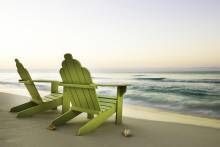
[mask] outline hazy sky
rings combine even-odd
[[[0,0],[0,69],[7,69],[15,68],[14,58],[19,58],[26,65],[30,68],[59,68],[63,58],[63,54],[67,52],[71,53],[85,65],[91,68],[115,68],[163,67],[220,67],[220,0],[80,0],[76,1],[72,0],[37,0],[33,1],[29,0]]]

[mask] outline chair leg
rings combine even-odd
[[[116,116],[115,123],[116,125],[120,125],[122,122],[122,111],[121,110],[117,110],[116,112]],[[120,108],[119,107],[119,109],[120,109]]]
[[[83,135],[88,133],[92,131],[98,127],[115,112],[115,106],[114,106],[108,110],[104,112],[103,112],[96,117],[91,120],[84,125],[84,126],[79,129],[77,135]]]
[[[52,110],[57,110],[57,107],[53,107],[55,108],[52,108]]]
[[[45,102],[36,106],[32,107],[22,111],[17,114],[17,117],[21,118],[22,117],[28,117],[38,113],[43,112],[47,110],[49,110],[53,108],[62,104],[62,99],[57,99],[49,102]]]
[[[93,119],[94,118],[94,114],[89,114],[88,112],[87,117],[89,119]]]
[[[53,130],[57,129],[56,128],[56,126],[64,124],[68,121],[79,115],[81,112],[76,111],[72,110],[70,110],[66,112],[60,116],[55,119],[48,127],[48,129]]]
[[[126,91],[126,86],[119,86],[117,89],[117,102],[116,106],[117,104],[116,111],[116,118],[115,123],[117,124],[121,124],[122,122],[122,114],[123,100],[123,96]]]
[[[10,109],[10,112],[20,112],[21,111],[29,108],[37,105],[37,104],[31,101],[26,103],[25,103],[14,107]]]
[[[67,98],[63,98],[62,108],[62,112],[63,114],[69,110],[70,108],[70,100]]]

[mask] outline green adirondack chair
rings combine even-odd
[[[58,83],[60,83],[56,81],[44,80],[32,80],[32,79],[29,73],[25,67],[20,63],[18,59],[15,59],[17,70],[18,74],[19,73],[21,80],[19,80],[19,82],[24,84],[32,98],[31,101],[12,108],[11,108],[10,112],[18,112],[17,117],[26,117],[31,116],[38,113],[46,111],[46,110],[55,109],[57,106],[62,105],[62,94],[58,93]],[[43,97],[41,97],[34,83],[35,82],[47,82],[51,83],[51,94]]]
[[[57,125],[61,125],[70,120],[78,115],[83,112],[87,113],[90,120],[83,126],[79,129],[77,135],[82,135],[88,133],[98,127],[111,116],[116,112],[116,118],[115,123],[119,125],[122,121],[122,111],[123,95],[126,91],[126,85],[110,85],[94,84],[91,77],[89,72],[86,68],[81,66],[80,62],[75,59],[73,59],[71,54],[65,54],[64,56],[65,60],[62,63],[62,68],[60,69],[60,73],[63,82],[59,84],[64,87],[63,98],[63,108],[65,113],[60,116],[53,121],[47,128],[51,130],[55,130]],[[109,97],[97,96],[96,91],[97,86],[110,86],[117,87],[117,97]],[[96,117],[93,116],[96,115]],[[71,102],[71,107],[70,105]]]

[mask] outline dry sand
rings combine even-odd
[[[21,119],[16,118],[16,114],[9,112],[10,107],[15,106],[24,102],[28,101],[28,97],[4,93],[0,93],[0,147],[60,147],[64,146],[87,147],[107,147],[109,146],[114,147],[157,147],[220,147],[220,121],[218,120],[185,115],[149,108],[144,108],[136,106],[124,105],[124,113],[123,124],[118,126],[114,124],[114,117],[111,118],[100,127],[93,132],[84,136],[76,136],[77,129],[87,121],[85,115],[81,115],[76,119],[72,120],[65,125],[60,127],[55,131],[46,130],[47,125],[60,114],[56,111],[49,111],[45,113],[39,114],[29,118]],[[132,132],[133,136],[128,138],[122,136],[121,131],[127,126]]]

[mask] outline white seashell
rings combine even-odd
[[[122,131],[122,135],[126,137],[130,137],[131,136],[131,132],[130,129],[126,128]]]

